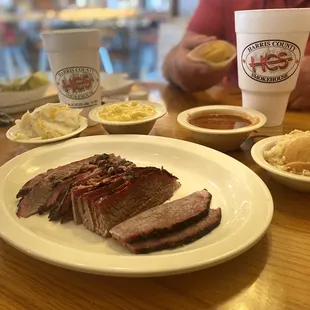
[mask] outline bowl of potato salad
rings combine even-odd
[[[89,114],[89,118],[96,122],[102,124],[109,134],[149,134],[154,126],[157,120],[165,115],[167,111],[165,105],[159,102],[146,101],[142,100],[134,100],[130,101],[113,102],[102,105],[91,110]]]

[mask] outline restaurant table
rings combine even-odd
[[[211,268],[187,274],[155,278],[128,278],[110,277],[81,273],[60,268],[44,263],[22,253],[0,240],[0,310],[48,309],[59,310],[91,309],[98,310],[107,309],[111,310],[116,309],[132,310],[147,309],[155,310],[164,309],[186,310],[211,309],[247,310],[264,309],[272,310],[283,309],[310,309],[310,194],[299,193],[284,187],[276,182],[263,170],[255,164],[250,155],[250,148],[257,139],[289,132],[296,128],[303,130],[310,129],[310,112],[292,112],[288,111],[283,126],[264,128],[254,133],[254,137],[246,141],[241,148],[228,154],[246,165],[260,176],[267,185],[273,197],[275,208],[273,220],[265,236],[248,251],[234,259]],[[217,88],[210,91],[192,95],[186,94],[169,86],[149,85],[151,99],[164,99],[168,108],[168,114],[157,122],[151,134],[191,141],[190,134],[178,125],[176,119],[179,112],[194,106],[219,103],[237,105],[241,103],[240,93],[233,90]],[[26,150],[23,147],[9,141],[5,136],[6,128],[0,128],[0,165]],[[101,124],[86,130],[82,135],[104,134]]]

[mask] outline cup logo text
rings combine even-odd
[[[80,67],[71,67],[60,70],[56,73],[55,78],[56,83],[58,88],[62,95],[68,98],[75,100],[82,100],[90,97],[95,94],[99,86],[99,74],[95,69],[88,67],[78,66]]]
[[[260,40],[252,43],[245,47],[241,55],[241,64],[244,71],[251,79],[263,83],[278,83],[286,80],[293,75],[299,66],[301,55],[299,47],[292,42],[280,40]]]

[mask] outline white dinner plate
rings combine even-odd
[[[31,150],[12,159],[0,168],[1,179],[0,184],[0,236],[9,243],[25,253],[43,261],[70,269],[91,273],[118,276],[158,276],[188,272],[216,265],[241,254],[255,244],[265,233],[271,221],[273,213],[273,201],[271,195],[263,181],[251,170],[236,160],[220,152],[193,143],[162,137],[126,135],[109,135],[79,138],[52,145],[48,145]],[[26,181],[47,169],[61,165],[99,153],[114,153],[134,162],[140,166],[152,165],[158,167],[163,167],[178,177],[182,185],[172,199],[179,198],[205,188],[213,195],[211,208],[221,207],[222,211],[222,220],[220,226],[204,237],[188,245],[175,249],[134,256],[112,239],[104,239],[86,229],[81,225],[77,226],[72,222],[61,224],[48,221],[47,216],[35,215],[29,218],[19,218],[15,215],[17,202],[15,198],[17,192]]]

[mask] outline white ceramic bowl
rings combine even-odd
[[[258,142],[252,147],[251,154],[253,159],[257,164],[268,172],[275,180],[284,185],[292,189],[303,192],[310,192],[310,176],[304,176],[291,173],[282,170],[268,163],[264,158],[264,152],[271,149],[279,139],[280,139],[284,136],[276,136],[274,137],[266,138]]]
[[[132,100],[135,102],[141,103],[148,104],[152,106],[156,109],[157,113],[153,117],[143,120],[126,122],[112,121],[106,121],[99,117],[99,113],[105,105],[106,106],[116,104],[115,102],[107,103],[102,106],[96,107],[89,112],[89,118],[94,121],[103,125],[109,134],[141,134],[146,135],[150,133],[155,124],[157,120],[165,115],[167,111],[165,105],[162,103],[149,101],[139,100]]]
[[[179,114],[177,120],[182,127],[190,131],[195,141],[206,146],[222,151],[229,151],[237,149],[252,132],[263,126],[266,122],[266,116],[257,111],[247,108],[224,105],[211,105],[209,106],[205,106],[189,109]],[[251,121],[252,124],[242,128],[232,129],[208,129],[195,126],[189,123],[189,119],[198,116],[202,116],[207,113],[218,114],[224,114],[241,116]]]
[[[19,143],[22,144],[29,149],[43,145],[51,143],[53,143],[77,137],[78,135],[88,127],[88,123],[87,118],[80,116],[80,127],[76,130],[69,134],[59,137],[55,138],[38,140],[34,139],[30,140],[17,140],[15,139],[16,135],[17,127],[16,125],[12,126],[6,133],[6,137],[13,142]]]
[[[117,73],[113,74],[102,74],[100,83],[102,88],[101,91],[102,96],[110,96],[120,94],[127,94],[131,91],[130,90],[134,83],[134,80],[128,79],[128,74],[122,73]]]
[[[45,96],[46,93],[50,86],[50,84],[36,88],[36,89],[20,91],[1,91],[0,94],[0,107],[2,111],[4,109],[2,108],[7,108],[13,106],[21,105],[29,102],[37,100]]]

